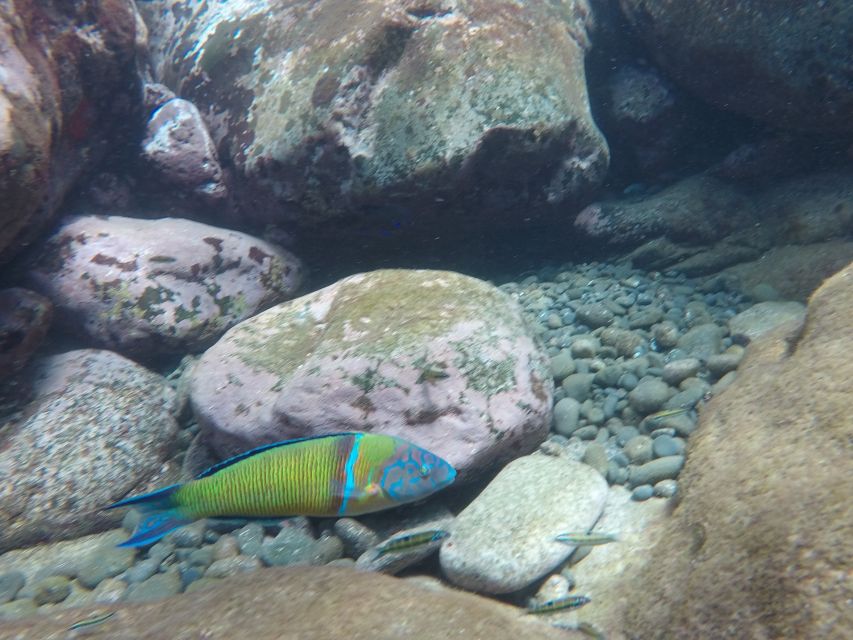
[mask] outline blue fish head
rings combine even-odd
[[[401,503],[422,499],[451,484],[456,476],[456,471],[450,463],[429,451],[410,443],[405,443],[397,447],[393,457],[386,465],[381,482],[384,492],[395,501]]]

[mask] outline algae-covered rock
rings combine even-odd
[[[426,1],[382,0],[355,3],[336,0],[243,1],[158,0],[140,5],[151,29],[153,59],[160,79],[205,114],[216,142],[233,168],[247,198],[273,206],[251,208],[246,214],[268,220],[286,216],[314,228],[367,204],[363,219],[381,217],[399,209],[429,211],[428,222],[435,228],[434,216],[453,210],[454,201],[485,203],[493,224],[496,210],[511,212],[521,203],[559,204],[571,200],[602,181],[608,162],[607,146],[590,115],[583,64],[590,16],[587,0],[523,3],[507,0]],[[449,217],[445,221],[468,221],[471,209]]]
[[[520,308],[509,296],[485,282],[451,272],[419,270],[382,270],[349,277],[321,290],[274,307],[234,327],[201,358],[193,373],[191,399],[200,423],[214,448],[222,455],[289,438],[352,430],[387,433],[409,439],[451,462],[462,475],[533,450],[546,435],[550,420],[552,384],[547,355],[526,327]]]
[[[301,281],[301,264],[291,253],[250,235],[182,219],[143,220],[116,216],[82,216],[68,219],[45,244],[31,277],[37,287],[52,298],[63,321],[81,329],[100,345],[136,355],[198,351],[206,347],[236,323],[293,294]]]
[[[825,282],[810,299],[803,326],[792,331],[790,323],[751,342],[735,383],[705,406],[698,431],[691,436],[686,465],[679,479],[680,502],[643,567],[625,574],[626,629],[628,636],[652,640],[667,638],[849,638],[853,623],[849,574],[853,552],[853,417],[850,400],[853,365],[849,352],[853,334],[853,263]]]

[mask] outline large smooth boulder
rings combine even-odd
[[[266,569],[229,578],[212,587],[150,603],[114,605],[117,615],[96,628],[105,635],[130,640],[169,638],[251,638],[255,640],[299,640],[307,638],[327,639],[345,637],[351,640],[422,640],[447,637],[498,640],[584,640],[584,634],[555,629],[532,616],[520,615],[516,608],[470,594],[436,586],[422,586],[413,580],[403,580],[375,573],[328,567],[289,567]],[[69,625],[96,613],[104,614],[105,606],[54,612],[47,616],[5,623],[0,630],[1,640],[46,638],[65,634]]]
[[[0,262],[21,251],[45,226],[76,179],[94,166],[117,141],[126,138],[141,97],[141,85],[136,68],[137,51],[143,46],[147,33],[132,0],[83,0],[72,2],[61,0],[9,0],[0,4],[0,67],[3,71],[0,91]]]
[[[97,344],[130,354],[149,356],[162,353],[200,351],[210,345],[230,327],[264,309],[291,296],[301,283],[301,264],[292,254],[263,240],[241,233],[183,219],[166,218],[147,220],[115,216],[82,216],[69,219],[45,243],[38,261],[29,274],[36,287],[53,300],[63,321],[82,330]]]
[[[244,215],[270,222],[290,218],[304,226],[332,231],[329,221],[366,207],[359,219],[375,231],[397,215],[437,230],[439,215],[444,224],[517,221],[518,205],[570,203],[603,180],[608,164],[608,149],[589,112],[584,67],[590,11],[586,0],[569,0],[559,3],[520,3],[510,0],[411,3],[403,0],[363,2],[291,0],[277,3],[192,0],[157,0],[139,5],[152,31],[151,48],[158,79],[200,108],[225,161],[233,166],[246,208]],[[471,203],[487,204],[480,214]]]
[[[826,0],[815,6],[807,6],[798,0],[619,0],[623,11],[654,60],[682,84],[713,104],[761,120],[776,128],[853,132],[853,41],[849,37],[853,24],[853,5],[847,0]]]
[[[438,454],[456,467],[462,477],[531,451],[548,435],[553,387],[548,357],[525,323],[520,306],[498,288],[479,280],[451,272],[420,270],[381,270],[348,277],[328,287],[274,307],[234,327],[201,357],[192,374],[191,403],[211,445],[222,456],[266,443],[298,437],[350,430],[387,433],[408,439]]]
[[[704,407],[700,428],[691,436],[686,465],[679,479],[681,500],[644,567],[625,578],[633,585],[642,585],[642,589],[631,588],[625,623],[629,636],[646,639],[681,638],[849,638],[853,623],[853,589],[849,577],[853,547],[853,382],[853,360],[849,357],[853,338],[853,263],[825,282],[810,299],[804,323],[793,322],[752,342],[734,384]]]
[[[112,352],[89,350],[78,350],[37,360],[29,371],[34,397],[21,413],[0,426],[0,552],[15,547],[78,536],[103,529],[115,521],[115,515],[102,513],[100,509],[142,487],[158,474],[171,451],[177,427],[173,414],[175,410],[175,393],[162,377]]]

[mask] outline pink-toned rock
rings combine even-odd
[[[13,288],[0,291],[0,381],[21,370],[41,343],[50,326],[53,310],[53,306],[49,300],[34,292],[20,288]]]
[[[177,430],[174,418],[175,394],[163,378],[116,354],[108,351],[80,350],[37,360],[30,375],[34,398],[18,417],[0,425],[3,438],[0,459],[0,552],[10,548],[77,536],[103,529],[115,522],[115,514],[99,512],[100,508],[146,485],[161,469]]]
[[[51,297],[64,320],[82,328],[96,343],[129,353],[147,354],[201,350],[213,342],[229,327],[292,295],[302,279],[299,261],[289,253],[269,243],[248,235],[182,219],[143,220],[123,217],[83,216],[69,219],[47,243],[31,276],[37,287]]]
[[[146,136],[142,143],[142,156],[164,182],[175,185],[206,201],[219,202],[226,197],[228,192],[223,180],[223,174],[217,155],[215,146],[199,111],[191,102],[178,98],[173,98],[157,108],[148,120]]]
[[[140,88],[136,57],[148,34],[132,0],[37,0],[11,0],[0,3],[0,153],[0,257],[3,261],[22,250],[50,220],[72,184],[117,144],[138,115]]]
[[[419,270],[382,270],[353,276],[311,294],[269,309],[232,329],[202,357],[193,373],[191,400],[200,423],[215,450],[223,456],[264,443],[309,435],[352,430],[388,433],[406,438],[435,452],[453,464],[463,477],[533,450],[544,439],[550,423],[552,382],[547,355],[529,332],[518,305],[497,288],[476,279],[450,272]]]

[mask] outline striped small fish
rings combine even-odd
[[[385,554],[403,551],[442,541],[451,536],[451,534],[444,530],[427,530],[418,532],[396,536],[390,538],[375,548],[377,558]]]
[[[116,614],[116,611],[107,611],[109,612],[96,613],[91,616],[74,623],[68,627],[68,631],[75,631],[89,629],[105,622]]]
[[[215,465],[187,483],[174,485],[146,494],[125,499],[110,505],[107,509],[129,506],[139,507],[145,515],[129,539],[117,546],[136,547],[152,544],[171,531],[204,517],[235,517],[266,518],[298,515],[328,517],[358,515],[383,510],[421,499],[451,484],[457,473],[449,463],[432,453],[400,438],[380,434],[340,433],[280,442],[255,448]]]
[[[554,539],[557,541],[578,546],[595,546],[609,543],[619,540],[615,534],[602,533],[567,532],[556,535]]]
[[[584,595],[569,595],[561,597],[535,604],[527,608],[527,612],[533,614],[539,614],[571,609],[576,609],[583,606],[591,601],[589,597]]]

